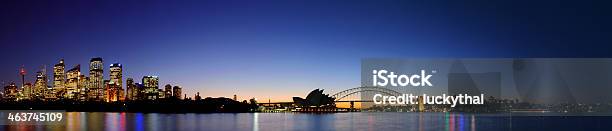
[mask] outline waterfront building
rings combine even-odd
[[[88,95],[89,99],[91,99],[97,101],[102,101],[104,97],[104,88],[103,69],[103,62],[102,58],[98,57],[94,58],[93,57],[90,61],[89,69],[90,79],[89,77],[90,82],[88,91],[89,91]]]
[[[118,99],[117,97],[118,101],[125,101],[125,90],[120,88],[118,90],[118,95],[117,93]]]
[[[158,82],[159,82],[159,78],[156,76],[145,76],[142,78],[142,82],[144,87],[144,94],[147,100],[153,100],[158,99],[160,95],[159,95],[158,91],[159,87]]]
[[[124,99],[129,100],[135,100],[135,98],[137,95],[137,89],[135,84],[132,78],[127,78],[126,81],[126,98]]]
[[[45,92],[47,89],[47,77],[44,71],[40,71],[35,74],[37,74],[35,78],[36,78],[34,85],[33,96],[34,97],[38,99],[42,99],[45,98]]]
[[[106,91],[105,96],[105,100],[108,102],[123,101],[124,99],[122,84],[122,65],[119,63],[114,63],[110,65],[109,77],[110,77],[105,89]]]
[[[4,87],[4,96],[3,96],[5,100],[16,100],[18,93],[18,88],[15,83],[10,83],[10,84]]]
[[[22,89],[21,93],[22,99],[31,99],[32,97],[32,84],[30,83],[26,83],[22,88]]]
[[[174,86],[172,90],[173,90],[173,97],[177,99],[183,99],[181,98],[182,88],[178,86]]]
[[[51,86],[47,86],[45,91],[43,92],[45,92],[44,97],[45,100],[48,101],[56,100],[58,98],[56,94],[56,92]]]
[[[157,89],[158,95],[158,99],[162,99],[165,98],[165,94],[163,90],[161,89]]]
[[[334,102],[335,98],[331,97],[327,94],[323,94],[323,91],[325,90],[315,89],[308,94],[305,99],[303,98],[297,97],[293,97],[293,100],[295,104],[299,107],[335,107],[335,103]]]
[[[110,82],[110,80],[104,80],[103,82],[104,86],[103,89],[103,93],[102,97],[103,97],[102,99],[103,101],[107,101],[108,96],[108,92],[107,92],[109,88],[106,88],[109,86],[107,86]]]
[[[172,91],[172,86],[170,84],[166,84],[164,90],[164,98],[172,98],[172,94],[173,96]]]
[[[55,64],[53,68],[53,88],[57,91],[57,95],[61,95],[60,96],[64,95],[65,91],[66,78],[65,69],[64,59],[60,59],[59,63]]]
[[[135,88],[136,93],[135,91],[136,96],[132,96],[136,99],[134,100],[144,100],[146,99],[145,90],[144,84],[140,83],[135,83],[136,89]]]
[[[119,88],[118,84],[117,84],[112,81],[108,80],[108,81],[105,87],[105,101],[108,102],[114,102],[119,101],[121,96],[120,94],[121,92]]]
[[[115,84],[121,89],[123,89],[122,72],[122,65],[119,63],[115,63],[110,65],[110,81]]]
[[[66,72],[67,80],[65,86],[65,90],[57,90],[59,88],[55,88],[59,95],[62,96],[67,99],[78,99],[80,93],[78,92],[79,88],[79,77],[81,76],[80,69],[80,65],[78,64],[73,68],[71,69]]]
[[[87,99],[87,91],[89,83],[89,77],[84,76],[86,75],[81,74],[80,76],[79,74],[78,85],[77,84],[78,99],[81,101],[86,101]]]

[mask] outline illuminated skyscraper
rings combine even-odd
[[[42,71],[37,72],[36,78],[34,86],[33,98],[34,97],[38,99],[44,99],[46,94],[45,92],[47,89],[47,76],[45,75],[44,70]]]
[[[90,82],[88,92],[89,90],[88,97],[91,99],[98,101],[102,101],[104,97],[104,88],[103,69],[103,62],[102,58],[98,57],[90,59],[90,64],[89,69],[90,79],[89,77]]]
[[[25,84],[24,85],[21,93],[23,98],[24,99],[31,99],[32,97],[32,85],[31,83],[27,83]]]
[[[166,84],[168,85],[165,85],[164,92],[164,98],[172,98],[172,94],[173,96],[172,91],[172,86],[170,84]]]
[[[181,99],[182,88],[178,86],[174,86],[173,89],[173,97],[178,98],[176,99]]]
[[[80,88],[79,81],[80,83],[79,77],[81,76],[80,69],[80,65],[76,65],[75,67],[67,71],[67,81],[65,85],[65,93],[63,97],[69,99],[78,99],[80,93],[79,92],[79,86]]]
[[[122,86],[122,65],[118,63],[115,63],[110,65],[110,81],[115,84],[117,84],[119,88],[123,89]]]
[[[117,93],[118,99],[117,97],[118,101],[125,101],[125,93],[124,89],[119,88],[118,91],[118,95]]]
[[[102,96],[102,101],[106,101],[106,102],[110,101],[108,99],[108,93],[110,80],[103,80],[103,84],[104,86],[102,90],[103,90],[102,93],[103,93]]]
[[[48,84],[48,78],[46,70],[46,66],[41,67],[41,71],[37,72],[37,79],[35,84],[36,88],[40,94],[39,96],[43,99],[46,100],[53,100],[57,99],[56,93],[54,89],[50,86]]]
[[[109,82],[104,82],[106,83],[105,90],[105,95],[104,95],[106,103],[107,102],[114,102],[119,101],[121,96],[123,96],[119,94],[123,91],[120,91],[118,84],[114,83],[114,82],[109,80],[104,80]]]
[[[89,83],[89,77],[84,76],[86,75],[81,74],[80,76],[79,74],[78,84],[77,86],[78,90],[79,91],[77,91],[79,95],[78,94],[78,98],[80,101],[84,101],[87,100],[87,91]]]
[[[57,95],[61,96],[65,96],[66,91],[65,88],[65,83],[66,79],[65,68],[64,60],[62,59],[60,59],[59,63],[55,64],[55,65],[53,68],[53,87],[56,92]]]
[[[154,100],[160,97],[159,96],[158,90],[159,86],[158,84],[159,78],[156,76],[144,76],[142,80],[143,85],[145,89],[144,90],[144,94],[146,98],[146,99],[150,100]]]
[[[115,63],[110,65],[110,79],[109,84],[115,84],[107,87],[111,87],[106,89],[112,92],[107,93],[108,95],[108,99],[112,102],[116,101],[120,101],[124,100],[124,94],[122,86],[122,65],[118,63]]]

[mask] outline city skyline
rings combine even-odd
[[[517,2],[493,1],[471,2],[375,1],[364,2],[334,1],[303,2],[293,1],[258,2],[206,1],[180,2],[154,1],[145,3],[129,1],[16,2],[6,1],[0,5],[5,11],[0,12],[0,42],[5,50],[0,53],[4,61],[0,68],[0,80],[6,82],[20,82],[19,68],[24,65],[28,73],[25,79],[32,82],[36,71],[43,65],[47,65],[48,74],[55,63],[62,58],[66,61],[67,70],[78,64],[85,66],[91,57],[101,57],[105,59],[105,71],[110,63],[122,63],[125,70],[123,76],[138,80],[138,76],[153,75],[160,76],[160,83],[179,84],[186,89],[185,94],[194,94],[199,91],[202,96],[231,98],[236,93],[241,101],[253,97],[265,101],[270,98],[274,101],[289,101],[292,96],[303,96],[305,92],[317,88],[324,89],[328,93],[359,86],[360,82],[360,59],[378,57],[389,58],[464,58],[583,57],[612,57],[610,33],[612,21],[607,4],[565,1],[539,1]]]
[[[111,102],[131,100],[154,100],[161,98],[194,99],[182,92],[183,88],[177,85],[165,84],[165,88],[160,88],[159,80],[158,76],[142,76],[142,81],[138,83],[134,83],[133,78],[125,78],[127,82],[124,89],[123,78],[123,66],[119,63],[113,63],[108,66],[108,79],[105,79],[104,74],[103,58],[99,57],[94,57],[90,59],[88,73],[81,73],[80,63],[66,71],[65,59],[61,59],[54,65],[50,76],[45,66],[35,73],[35,81],[29,82],[23,79],[27,73],[23,66],[18,70],[22,80],[18,82],[13,81],[6,83],[3,89],[3,99],[14,100],[56,100],[60,99],[80,101],[100,101]]]
[[[140,88],[136,85],[140,84],[145,91],[144,92],[158,93],[158,90],[166,96],[170,93],[171,96],[177,96],[182,99],[195,99],[194,96],[199,95],[199,91],[196,91],[192,94],[186,94],[178,82],[159,84],[159,76],[155,75],[146,75],[135,78],[137,79],[142,78],[142,82],[134,82],[132,77],[123,77],[123,67],[121,63],[106,64],[109,66],[104,66],[103,57],[92,57],[89,63],[90,67],[85,70],[81,71],[80,64],[76,64],[71,67],[66,64],[64,59],[60,58],[51,68],[50,72],[44,64],[39,70],[32,71],[33,73],[25,69],[28,66],[22,65],[18,70],[20,81],[1,81],[2,86],[9,86],[13,84],[19,85],[17,90],[21,91],[26,85],[33,86],[27,90],[34,90],[36,83],[43,80],[37,80],[41,77],[45,77],[44,81],[47,88],[51,88],[54,90],[54,94],[63,91],[65,95],[60,95],[68,99],[74,99],[79,100],[80,98],[73,96],[69,96],[73,90],[78,90],[81,88],[91,88],[104,90],[104,92],[108,91],[106,85],[103,84],[116,84],[118,89],[121,89],[123,98],[127,100],[129,92],[128,91],[130,84],[134,84],[135,88]],[[150,78],[154,78],[155,84],[147,84]],[[89,87],[81,87],[81,81],[85,81]],[[94,80],[89,76],[95,76],[100,76],[100,80]],[[105,96],[100,96],[100,99],[106,99],[106,94],[97,94]],[[234,100],[237,100],[237,94],[233,94]],[[215,96],[220,97],[230,98],[230,96]],[[254,97],[249,98],[239,99],[240,100],[247,100]],[[129,82],[124,84],[124,80]],[[168,91],[167,86],[171,86]],[[97,99],[96,95],[91,95]],[[178,87],[178,95],[176,92]],[[213,97],[211,96],[203,96],[206,97]],[[26,79],[21,80],[22,77]],[[148,88],[152,89],[149,91]]]

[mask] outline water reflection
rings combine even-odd
[[[259,118],[258,117],[259,113],[254,113],[254,115],[252,116],[254,116],[253,120],[252,124],[253,122],[253,131],[259,131],[259,126],[258,125],[259,121],[258,120]]]
[[[347,113],[321,114],[285,113],[242,113],[180,114],[138,113],[113,113],[87,112],[68,112],[66,115],[66,121],[65,125],[18,125],[4,126],[4,130],[38,130],[42,131],[49,130],[62,130],[75,131],[80,130],[103,131],[143,131],[194,130],[237,130],[248,131],[271,130],[368,130],[372,131],[381,130],[414,130],[425,131],[434,130],[457,131],[496,130],[527,129],[539,129],[526,126],[535,126],[531,123],[538,123],[541,125],[554,125],[557,123],[579,123],[573,126],[588,126],[587,124],[592,123],[596,124],[603,119],[605,123],[610,121],[609,117],[577,117],[573,118],[539,117],[521,117],[513,118],[509,116],[492,116],[471,114],[451,113]],[[562,124],[556,126],[572,126],[572,124]],[[511,121],[516,124],[510,125]]]
[[[144,126],[143,121],[144,123],[144,117],[142,113],[138,113],[134,114],[135,116],[135,120],[132,122],[134,122],[136,127],[135,128],[136,131],[144,131]]]

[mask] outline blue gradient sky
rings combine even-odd
[[[181,1],[93,1],[0,1],[0,38],[2,62],[0,66],[0,82],[19,81],[18,68],[23,64],[28,71],[27,82],[33,82],[34,72],[45,63],[50,71],[52,65],[64,57],[69,68],[81,63],[83,73],[88,73],[87,63],[91,57],[103,57],[105,65],[117,62],[124,64],[124,78],[131,77],[140,80],[143,75],[159,75],[162,86],[166,84],[182,85],[189,97],[198,91],[204,96],[227,96],[237,94],[241,100],[255,97],[261,99],[289,100],[291,96],[302,96],[316,88],[325,89],[329,93],[358,86],[360,77],[360,59],[373,57],[450,58],[547,57],[612,57],[612,31],[612,11],[610,3],[588,2],[545,1],[539,2],[519,1],[349,1]],[[105,67],[105,79],[108,79],[108,67]]]

